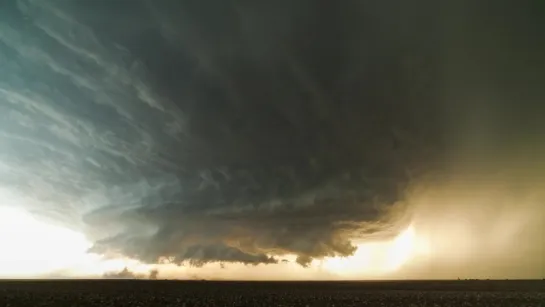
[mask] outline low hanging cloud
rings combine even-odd
[[[125,268],[119,271],[112,271],[104,273],[102,277],[106,279],[146,279],[155,280],[157,279],[159,275],[159,271],[156,269],[151,269],[147,275],[143,273],[139,273],[132,271],[127,267],[125,267]]]
[[[430,176],[446,177],[454,169],[473,174],[509,161],[532,167],[524,158],[536,140],[529,131],[543,131],[534,107],[522,103],[515,114],[509,110],[512,100],[543,97],[531,75],[524,75],[524,50],[532,40],[507,41],[499,28],[490,32],[492,39],[485,41],[477,34],[461,37],[469,24],[481,25],[480,7],[458,7],[460,16],[469,11],[478,16],[464,24],[442,18],[442,9],[430,3],[419,8],[399,2],[397,11],[384,4],[357,4],[302,1],[263,5],[224,1],[211,7],[203,3],[132,1],[111,2],[18,0],[3,5],[0,15],[0,175],[1,185],[39,201],[39,205],[26,208],[37,215],[85,233],[94,243],[94,253],[119,253],[151,264],[167,260],[199,266],[209,262],[276,263],[281,255],[295,255],[302,266],[316,258],[351,255],[355,250],[352,239],[391,237],[410,222],[414,212],[406,193]],[[482,50],[493,52],[495,59],[482,54]],[[454,51],[463,47],[469,56]],[[510,120],[510,116],[520,115],[521,120]],[[530,97],[515,96],[522,91]],[[431,209],[441,211],[441,203]]]
[[[103,278],[110,279],[141,279],[145,276],[144,275],[135,273],[131,271],[126,267],[122,270],[117,272],[106,272],[103,276]]]

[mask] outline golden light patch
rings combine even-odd
[[[378,276],[394,272],[399,269],[409,261],[418,255],[424,254],[429,252],[429,247],[426,241],[422,238],[417,237],[414,227],[410,226],[396,237],[392,240],[376,242],[361,243],[357,245],[357,250],[354,255],[347,257],[342,257],[326,258],[319,264],[328,271],[344,277],[355,277]]]

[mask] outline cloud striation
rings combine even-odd
[[[352,239],[393,235],[409,221],[405,192],[423,176],[445,176],[454,159],[462,162],[471,148],[476,162],[501,148],[507,157],[513,147],[523,151],[535,140],[518,138],[533,129],[541,129],[534,105],[519,104],[520,121],[506,119],[513,99],[538,97],[538,74],[524,69],[524,50],[539,50],[524,22],[509,29],[529,34],[514,41],[501,35],[505,28],[485,29],[487,36],[468,31],[483,19],[479,5],[446,9],[433,1],[409,4],[398,0],[393,7],[382,2],[332,1],[279,1],[267,3],[228,1],[108,1],[18,0],[0,4],[0,187],[19,192],[30,200],[25,206],[36,215],[85,233],[94,243],[93,252],[119,253],[151,264],[163,260],[200,266],[208,262],[276,263],[282,255],[295,255],[302,266],[319,257],[349,255],[355,251]],[[523,12],[498,7],[497,12],[523,16]],[[445,17],[446,11],[452,16],[469,16],[464,22]],[[476,110],[493,112],[475,120]],[[510,97],[503,95],[506,83],[512,88]],[[514,147],[506,146],[507,140],[522,140]],[[506,139],[490,137],[501,133]]]

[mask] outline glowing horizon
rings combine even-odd
[[[153,268],[162,268],[161,273],[167,276],[171,276],[166,268],[172,269],[172,265],[151,264],[147,265],[134,260],[126,259],[107,259],[99,255],[86,252],[93,245],[82,234],[57,226],[50,225],[37,220],[24,211],[12,208],[0,207],[0,245],[4,247],[4,251],[0,256],[0,278],[39,278],[61,272],[64,276],[73,278],[102,277],[106,274],[119,271],[128,268],[131,272],[144,275]],[[322,269],[342,277],[374,277],[394,272],[412,258],[419,247],[415,245],[415,229],[411,226],[395,238],[388,241],[360,243],[354,255],[347,257],[331,257],[313,261],[311,270]],[[39,255],[35,250],[40,250]],[[269,266],[279,266],[273,264]]]
[[[81,233],[37,220],[22,209],[0,206],[0,245],[3,251],[0,255],[0,278],[46,278],[59,275],[69,278],[101,278],[110,273],[115,273],[127,268],[132,273],[144,279],[153,268],[159,270],[159,279],[222,279],[257,280],[322,280],[355,279],[454,279],[458,277],[467,278],[540,278],[539,271],[534,269],[541,265],[542,246],[526,242],[519,238],[528,238],[539,231],[543,216],[539,214],[541,191],[525,199],[520,199],[516,209],[498,205],[500,199],[509,199],[483,184],[479,192],[472,192],[456,182],[450,185],[417,191],[406,199],[410,206],[411,223],[391,239],[377,240],[353,239],[357,249],[352,256],[344,257],[329,257],[313,260],[310,266],[305,268],[295,262],[296,256],[269,255],[281,260],[286,259],[288,263],[248,265],[233,263],[208,263],[200,267],[171,264],[145,264],[133,259],[105,257],[87,252],[92,243]],[[496,204],[496,219],[491,220],[487,212],[490,208],[485,205],[491,202]],[[15,203],[22,200],[4,192],[3,197]],[[432,209],[436,203],[442,203],[438,209]]]

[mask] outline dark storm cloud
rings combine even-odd
[[[107,272],[101,277],[108,279],[149,279],[156,280],[159,274],[159,271],[155,269],[150,270],[148,274],[138,273],[131,271],[126,267],[119,271],[115,271]]]
[[[123,270],[116,272],[108,272],[103,275],[103,278],[110,279],[138,279],[143,278],[143,275],[136,274],[125,267]]]
[[[0,23],[0,117],[0,168],[2,185],[25,193],[38,205],[28,208],[37,214],[85,232],[96,243],[93,250],[101,252],[115,251],[152,263],[162,258],[199,265],[208,261],[256,263],[276,263],[272,255],[295,254],[304,266],[316,257],[351,254],[355,249],[349,240],[355,236],[391,235],[396,226],[391,208],[404,208],[400,201],[410,180],[439,167],[443,161],[448,120],[460,117],[445,115],[444,96],[456,82],[445,78],[448,45],[443,38],[448,27],[439,5],[413,6],[399,2],[394,6],[369,2],[295,1],[261,3],[182,1],[20,1],[2,3]]]

